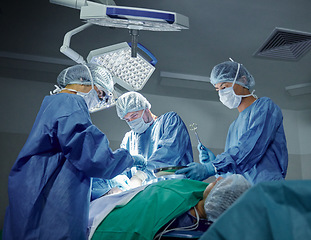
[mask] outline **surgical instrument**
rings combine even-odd
[[[194,131],[198,142],[199,144],[203,144],[202,143],[200,139],[196,130],[197,130],[198,126],[198,124],[194,123],[193,123],[189,125],[191,131]]]

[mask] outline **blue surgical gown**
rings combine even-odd
[[[257,184],[246,192],[212,224],[208,231],[203,234],[200,240],[243,240],[247,239],[254,240],[307,240],[311,239],[311,180],[288,180],[284,181],[266,182]]]
[[[111,178],[133,166],[133,160],[127,150],[121,148],[112,153],[107,137],[99,129],[92,124],[85,101],[81,97],[74,94],[61,93],[56,95],[45,97],[30,134],[15,163],[10,173],[8,186],[9,202],[6,214],[3,232],[4,239],[24,240],[29,239],[86,239],[90,193],[90,177]]]
[[[157,118],[153,123],[145,132],[140,134],[133,131],[127,132],[121,144],[121,148],[125,148],[133,155],[141,154],[147,161],[147,168],[144,170],[148,177],[147,181],[155,178],[153,171],[156,168],[172,166],[184,166],[193,161],[193,155],[189,133],[184,123],[178,114],[174,112],[169,112]],[[111,182],[104,179],[99,179],[93,178],[92,199],[93,200],[107,192],[113,187],[118,187],[118,185],[112,185]],[[127,174],[129,178],[133,175],[130,171]]]
[[[121,147],[127,149],[132,155],[141,154],[147,161],[147,167],[145,171],[150,178],[154,178],[153,170],[157,168],[171,166],[184,166],[193,161],[193,155],[190,137],[187,129],[184,123],[177,113],[173,112],[169,112],[157,118],[154,122],[144,133],[138,134],[133,131],[127,132],[121,144]]]
[[[216,168],[219,175],[225,174],[226,172],[241,174],[249,181],[254,184],[264,181],[281,180],[285,178],[288,164],[288,154],[285,135],[283,125],[283,117],[280,109],[270,98],[264,97],[259,99],[239,114],[237,118],[230,126],[226,141],[225,151],[221,154],[217,156],[213,163]]]

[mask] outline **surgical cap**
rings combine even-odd
[[[112,75],[104,68],[96,64],[87,63],[86,65],[80,64],[69,67],[63,70],[59,75],[57,79],[58,85],[63,88],[69,84],[92,85],[90,73],[91,73],[94,83],[100,90],[106,90],[111,93],[114,91],[113,80]]]
[[[235,78],[238,68],[238,62],[227,61],[217,65],[213,68],[211,73],[210,78],[211,83],[215,86],[217,83],[224,82],[233,82]],[[239,73],[237,77],[236,83],[248,89],[249,89],[255,86],[255,81],[253,77],[248,71],[241,63],[240,66]],[[242,78],[244,75],[246,79]]]
[[[142,110],[147,108],[150,109],[151,107],[151,105],[145,97],[139,93],[132,91],[133,92],[128,92],[120,96],[117,101],[116,106],[117,114],[122,120],[127,113]]]
[[[205,201],[204,206],[205,211],[207,216],[207,220],[213,222],[228,208],[234,203],[234,201],[248,189],[252,186],[242,175],[237,174],[233,174],[218,181],[208,195]]]

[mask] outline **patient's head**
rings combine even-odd
[[[207,218],[209,221],[213,222],[228,208],[232,205],[237,198],[242,195],[245,191],[251,187],[251,184],[241,175],[237,174],[233,174],[224,178],[219,178],[208,186],[203,195],[204,199],[206,197],[204,204],[204,207]]]

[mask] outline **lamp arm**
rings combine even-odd
[[[78,63],[86,64],[84,63],[86,63],[82,56],[80,55],[72,49],[70,47],[70,41],[72,36],[76,34],[93,25],[94,24],[88,23],[85,24],[70,31],[66,33],[64,37],[63,44],[60,49],[61,54],[62,53],[74,61]]]
[[[64,6],[76,9],[81,9],[82,6],[86,6],[87,5],[87,1],[85,0],[50,0],[50,3]]]

